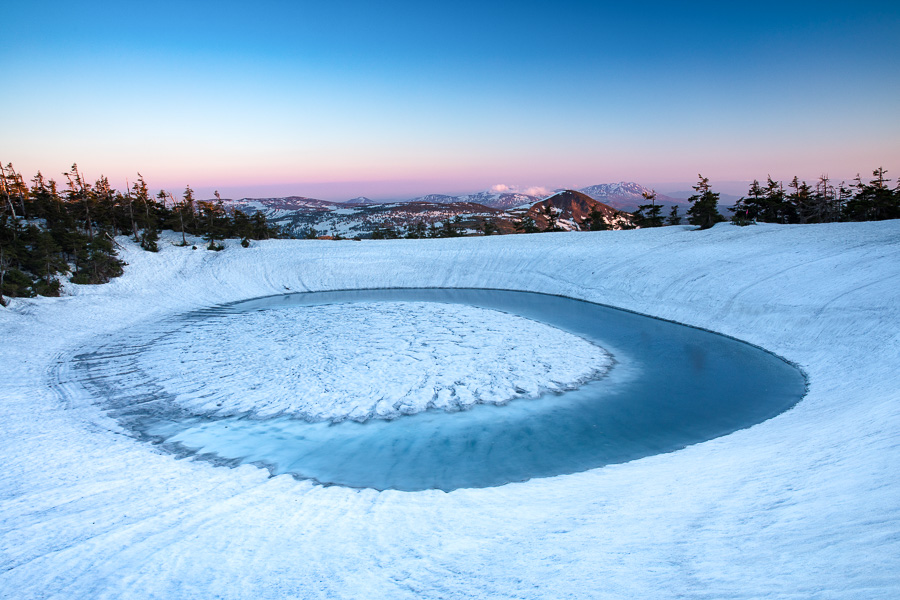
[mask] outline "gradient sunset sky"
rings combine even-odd
[[[30,2],[5,3],[0,51],[4,83],[0,103],[4,122],[0,156],[30,178],[39,170],[56,180],[75,161],[91,180],[104,173],[119,190],[140,170],[152,187],[180,191],[188,183],[205,198],[217,187],[224,197],[301,195],[342,201],[358,195],[400,199],[422,194],[476,191],[500,184],[522,189],[572,187],[627,180],[669,191],[688,188],[700,172],[720,191],[743,193],[750,178],[813,179],[824,173],[840,181],[883,165],[891,177],[900,176],[900,2],[887,2],[522,2],[299,1],[295,2]]]

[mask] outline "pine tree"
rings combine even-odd
[[[755,222],[764,210],[764,193],[758,181],[754,179],[749,188],[747,196],[741,197],[734,206],[730,208],[733,214],[731,219],[734,224],[741,226],[749,225]]]
[[[582,220],[581,226],[586,227],[591,231],[609,230],[609,226],[602,212],[599,208],[598,204],[593,204],[591,208],[589,215]]]
[[[678,207],[677,205],[673,205],[670,210],[669,216],[667,217],[666,222],[667,225],[677,225],[681,224],[681,217],[679,214]]]
[[[649,192],[642,192],[643,198],[651,203],[638,206],[637,210],[634,214],[634,221],[637,226],[643,228],[661,227],[664,223],[661,215],[662,205],[655,205],[656,192],[653,190]]]
[[[16,215],[16,210],[13,205],[18,203],[19,209],[19,216],[23,218],[27,218],[26,205],[26,200],[28,196],[28,189],[24,182],[22,175],[15,170],[12,163],[8,163],[5,167],[0,163],[0,187],[1,187],[11,214]]]
[[[523,233],[529,234],[533,233],[537,233],[541,230],[537,226],[533,218],[528,215],[524,215],[522,219],[514,223],[516,231]]]
[[[558,215],[555,208],[548,202],[544,207],[542,212],[547,221],[547,225],[543,232],[555,232],[564,231],[558,224]]]
[[[480,221],[480,226],[479,228],[483,235],[488,236],[497,233],[497,226],[493,219],[486,219],[482,218]]]
[[[708,178],[698,175],[700,181],[693,188],[697,193],[688,199],[692,206],[688,211],[689,223],[693,225],[697,225],[701,230],[710,228],[715,224],[725,220],[717,209],[719,194],[711,191]]]
[[[781,183],[774,180],[768,175],[766,186],[764,190],[764,208],[758,216],[759,220],[770,223],[784,223],[785,210],[785,197],[783,187]]]
[[[406,239],[419,239],[427,237],[427,230],[425,222],[422,220],[418,220],[407,226]]]
[[[83,206],[84,214],[84,227],[86,233],[91,241],[94,237],[93,221],[91,214],[92,194],[89,186],[85,181],[76,164],[73,163],[71,170],[64,174],[68,181],[67,200],[74,205],[79,203]]]
[[[11,163],[4,167],[0,162],[0,189],[2,189],[3,194],[10,216],[15,217],[16,215],[16,211],[12,199],[12,194],[10,190],[10,181],[8,177],[7,170],[12,168]]]
[[[873,179],[867,184],[863,184],[859,174],[856,179],[856,193],[853,198],[848,201],[845,208],[845,214],[851,220],[863,221],[868,220],[880,220],[900,218],[900,198],[895,190],[891,190],[887,184],[892,180],[885,178],[886,170],[880,167],[873,171]]]

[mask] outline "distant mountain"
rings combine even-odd
[[[461,226],[473,230],[480,224],[479,219],[503,220],[507,216],[500,210],[469,202],[432,202],[416,201],[379,203],[354,201],[343,203],[300,197],[283,198],[248,198],[237,200],[223,200],[227,207],[251,213],[262,212],[270,222],[281,227],[288,233],[296,237],[305,237],[314,233],[318,235],[339,235],[343,237],[370,237],[374,230],[388,228],[402,229],[418,221],[428,224],[440,223],[458,216],[463,220]],[[510,225],[507,232],[513,231]]]
[[[578,192],[569,190],[544,200],[525,194],[484,192],[462,196],[431,195],[404,202],[373,203],[364,201],[340,203],[302,197],[272,198],[249,198],[223,201],[227,207],[251,213],[262,212],[270,222],[281,227],[289,234],[299,238],[311,235],[339,235],[343,237],[370,237],[374,231],[391,228],[401,233],[409,227],[420,222],[428,226],[454,220],[457,227],[465,233],[477,233],[485,221],[492,221],[498,233],[514,233],[516,223],[526,215],[531,216],[542,230],[546,227],[546,218],[542,213],[548,203],[557,211],[560,226],[566,230],[580,230],[582,221],[596,205],[612,228],[619,228],[629,220],[615,209]],[[467,200],[471,198],[502,205],[498,207]]]
[[[269,211],[286,211],[305,210],[323,207],[340,206],[340,204],[323,200],[296,196],[290,196],[279,198],[245,198],[236,200],[228,199],[223,199],[223,203],[227,206],[239,209],[246,212]]]
[[[426,202],[447,204],[456,203],[475,203],[492,208],[504,209],[526,205],[531,205],[542,200],[540,197],[523,193],[511,192],[503,192],[484,191],[475,193],[455,196],[435,194],[415,198],[410,202]]]
[[[537,202],[527,210],[526,214],[532,218],[540,229],[545,229],[548,225],[548,220],[546,216],[546,207],[551,206],[557,216],[558,226],[567,231],[583,229],[582,224],[595,207],[603,215],[603,219],[612,228],[620,228],[631,225],[630,215],[624,214],[615,208],[592,198],[586,194],[575,190],[562,190],[544,200]]]
[[[579,190],[594,199],[609,205],[618,210],[629,212],[635,211],[639,205],[649,203],[643,196],[644,192],[649,194],[652,190],[633,182],[621,182],[593,185]],[[683,207],[688,206],[686,199],[658,193],[654,202],[665,207],[676,205]]]

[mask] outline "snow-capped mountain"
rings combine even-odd
[[[598,201],[609,205],[619,210],[630,212],[636,210],[639,205],[648,203],[644,196],[645,193],[650,194],[652,190],[634,182],[618,182],[592,185],[578,190]],[[671,197],[663,194],[657,193],[655,200],[656,204],[666,206],[678,205],[686,207],[689,203],[684,199]]]

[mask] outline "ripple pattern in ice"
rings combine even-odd
[[[603,375],[611,363],[609,355],[597,345],[559,329],[521,317],[467,305],[418,302],[369,302],[293,307],[239,314],[224,313],[220,318],[192,322],[153,344],[140,354],[136,363],[143,371],[154,374],[155,381],[182,406],[197,416],[246,414],[261,418],[284,414],[311,421],[380,418],[393,418],[434,408],[449,410],[465,409],[477,403],[503,404],[513,399],[569,390]]]

